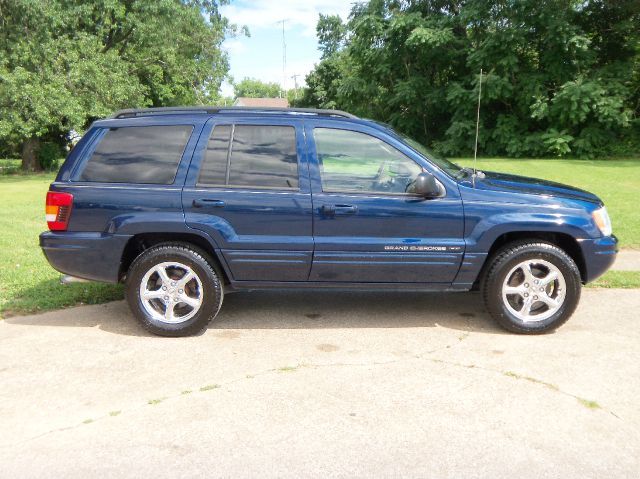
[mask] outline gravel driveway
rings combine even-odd
[[[135,325],[123,301],[0,321],[0,476],[5,477],[251,477],[509,477],[592,477],[637,478],[640,472],[640,290],[587,290],[575,316],[555,334],[534,337],[506,334],[492,325],[477,294],[450,294],[263,292],[229,294],[217,321],[200,337],[171,339],[148,336]]]

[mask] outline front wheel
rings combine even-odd
[[[204,252],[186,245],[166,244],[150,248],[142,253],[132,264],[127,275],[126,298],[135,317],[150,332],[164,336],[186,336],[198,333],[205,328],[211,319],[216,316],[222,304],[223,290],[219,275]]]
[[[555,329],[567,321],[577,306],[581,291],[580,273],[573,259],[561,249],[551,244],[539,242],[519,242],[505,246],[494,256],[482,284],[482,290],[486,308],[494,319],[503,327],[512,332],[533,334],[546,332]]]

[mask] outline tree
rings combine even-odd
[[[276,98],[280,96],[281,88],[279,84],[271,82],[264,82],[258,79],[252,78],[245,78],[238,83],[234,84],[234,93],[236,97],[263,98]]]
[[[329,16],[320,14],[316,29],[320,51],[322,52],[321,61],[307,76],[305,80],[307,85],[299,102],[300,106],[308,106],[322,108],[336,108],[338,104],[339,90],[342,81],[347,75],[348,56],[341,51],[345,43],[347,28],[339,16]]]
[[[308,106],[336,107],[386,122],[448,154],[461,155],[471,153],[473,145],[479,69],[484,69],[481,127],[481,152],[492,155],[581,155],[610,154],[619,144],[640,145],[638,114],[640,110],[640,30],[640,4],[635,0],[608,1],[604,0],[527,0],[492,2],[481,0],[372,0],[354,5],[347,25],[321,16],[317,30],[323,59],[308,76],[304,100]]]
[[[36,157],[39,140],[46,139],[59,141],[68,130],[83,130],[90,121],[123,107],[157,106],[206,103],[217,97],[220,84],[228,70],[227,55],[219,48],[226,35],[235,33],[235,28],[218,12],[218,2],[207,0],[98,0],[91,2],[76,0],[53,0],[49,2],[35,2],[28,0],[0,0],[0,140],[22,146],[23,169],[33,170],[39,167]]]
[[[340,50],[344,43],[347,29],[339,15],[327,15],[319,14],[319,18],[316,29],[319,45],[319,49],[321,50],[323,59],[332,56]]]

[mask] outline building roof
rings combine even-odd
[[[234,106],[259,107],[276,107],[285,108],[289,107],[288,99],[284,98],[259,98],[239,97],[234,101]]]

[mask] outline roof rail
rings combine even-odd
[[[359,117],[343,111],[327,109],[299,108],[263,107],[219,106],[191,106],[189,107],[165,107],[151,108],[129,109],[119,110],[109,117],[111,119],[130,118],[134,117],[175,114],[192,114],[196,113],[205,114],[228,113],[244,112],[248,113],[293,114],[338,117],[356,119]]]

